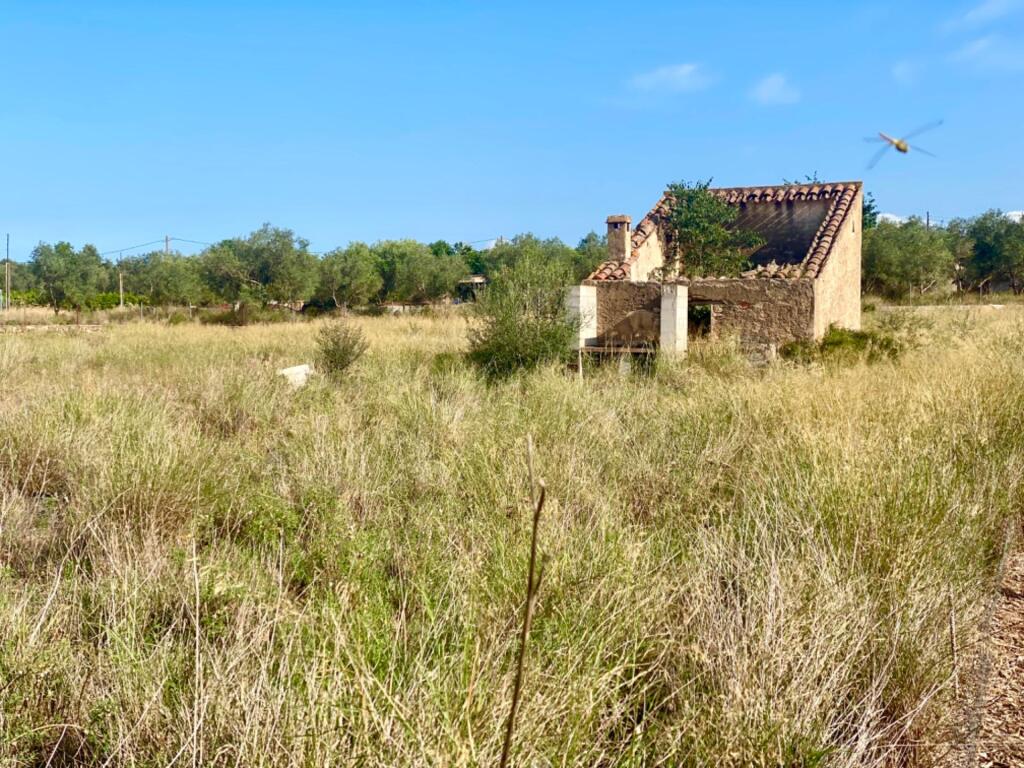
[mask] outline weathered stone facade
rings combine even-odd
[[[599,338],[604,336],[621,319],[632,312],[643,310],[658,314],[660,310],[660,285],[656,283],[608,282],[594,285],[597,290],[596,331]]]
[[[860,327],[860,290],[862,189],[859,181],[824,184],[718,189],[710,191],[740,209],[734,226],[755,231],[766,241],[751,257],[752,268],[738,278],[679,279],[675,282],[688,288],[688,304],[710,306],[712,336],[737,336],[741,342],[767,347],[801,339],[820,339],[832,325],[856,329]],[[635,310],[652,310],[660,293],[658,278],[668,249],[665,224],[670,201],[664,196],[630,235],[628,254],[624,252],[623,235],[629,232],[628,216],[609,217],[609,258],[584,283],[595,288],[598,337]],[[612,248],[613,224],[616,238]]]
[[[827,258],[822,265],[815,280],[815,315],[814,338],[819,339],[826,333],[830,325],[856,330],[861,328],[861,280],[862,194],[860,189],[833,243]]]
[[[710,335],[715,336],[734,336],[747,343],[761,345],[780,344],[813,337],[815,317],[814,281],[807,279],[768,278],[764,279],[710,279],[682,281],[688,283],[690,304],[708,304],[711,310],[711,322]]]

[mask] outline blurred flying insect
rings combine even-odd
[[[906,154],[912,149],[916,152],[932,157],[937,157],[933,153],[916,146],[910,144],[908,140],[940,126],[944,121],[938,120],[920,127],[908,133],[903,138],[895,138],[881,132],[875,137],[868,137],[864,141],[873,142],[881,142],[885,143],[871,159],[867,167],[869,170],[875,167],[890,148],[894,149],[901,153]]]

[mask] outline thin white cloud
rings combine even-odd
[[[766,105],[777,105],[792,104],[798,102],[801,97],[800,91],[790,83],[783,73],[772,73],[760,80],[750,92],[751,98],[757,102]]]
[[[1024,222],[1024,210],[1019,210],[1017,211],[1009,211],[1005,213],[1006,217],[1016,222]]]
[[[974,39],[964,45],[952,54],[952,58],[957,61],[975,61],[982,57],[987,55],[992,50],[996,37],[991,35]]]
[[[1002,18],[1024,7],[1024,0],[985,0],[947,23],[947,29],[954,29],[958,27],[975,28],[989,24]]]
[[[921,65],[916,62],[908,60],[902,60],[895,63],[891,69],[891,74],[895,82],[900,85],[908,87],[914,85],[918,82],[921,70]]]
[[[713,78],[696,63],[685,63],[676,65],[663,66],[647,72],[638,74],[631,78],[630,83],[634,89],[642,91],[656,91],[689,92],[704,89],[712,83]]]
[[[990,34],[972,40],[953,53],[950,58],[954,61],[982,70],[1008,72],[1024,71],[1024,50],[1013,45],[998,35]]]
[[[901,224],[907,221],[907,218],[893,213],[883,212],[878,215],[878,220],[881,222],[886,222],[896,224]]]

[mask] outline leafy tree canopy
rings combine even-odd
[[[867,230],[875,228],[878,224],[879,208],[872,193],[867,192],[863,194],[862,213],[862,229]]]
[[[863,253],[863,267],[865,287],[870,291],[892,296],[898,296],[913,292],[922,293],[952,281],[954,259],[944,231],[929,228],[918,218],[913,218],[902,224],[883,221],[875,228],[866,232]]]
[[[663,273],[665,278],[681,273],[692,277],[703,276],[736,276],[749,267],[749,256],[765,242],[754,232],[733,227],[739,211],[710,192],[711,180],[690,184],[682,181],[668,186],[669,210],[666,225],[668,232],[668,255]]]
[[[118,266],[123,276],[125,290],[133,294],[145,297],[150,305],[191,305],[200,303],[207,299],[209,292],[201,279],[198,260],[178,253],[166,254],[160,250],[123,259]]]
[[[352,305],[362,305],[378,299],[384,282],[379,269],[378,258],[366,243],[356,242],[343,249],[335,249],[324,255],[320,265],[320,281],[317,293],[319,298],[330,298],[336,307],[346,307]]]
[[[1024,222],[1014,221],[998,210],[990,210],[970,221],[966,228],[966,235],[972,244],[972,253],[967,272],[972,284],[979,285],[992,281],[1005,281],[1016,294],[1024,291]]]
[[[608,259],[607,235],[599,235],[593,230],[579,241],[576,250],[573,267],[574,277],[577,281],[584,279],[590,274],[603,262]]]
[[[215,294],[228,301],[275,301],[287,304],[298,304],[310,297],[316,287],[319,275],[317,257],[308,251],[308,241],[298,237],[290,230],[273,227],[268,223],[245,238],[235,238],[222,241],[203,252],[199,271]]]
[[[586,250],[573,249],[557,238],[540,239],[531,233],[518,234],[509,240],[503,240],[481,254],[482,266],[482,273],[493,280],[503,269],[512,267],[520,261],[529,258],[535,258],[558,265],[564,269],[569,281],[577,281],[587,276],[600,261],[590,264],[591,260],[601,255],[593,248]]]
[[[63,241],[52,245],[41,243],[33,250],[31,261],[32,270],[49,304],[57,314],[61,308],[71,308],[80,311],[87,306],[92,297],[104,289],[107,276],[104,264],[95,247],[87,244],[80,250],[76,251],[71,244]]]
[[[384,295],[391,300],[415,303],[437,300],[454,292],[457,282],[468,274],[469,270],[464,259],[447,244],[435,248],[416,241],[408,240],[382,241],[371,246],[377,258],[383,281]]]

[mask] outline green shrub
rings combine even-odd
[[[48,306],[48,299],[40,289],[30,289],[24,291],[12,290],[11,295],[11,305],[17,307],[42,306]]]
[[[544,363],[566,359],[577,325],[567,317],[564,301],[565,290],[571,279],[571,274],[565,265],[529,255],[502,270],[482,293],[474,308],[476,319],[470,330],[468,359],[490,379],[506,377],[519,370],[528,370]]]
[[[317,363],[319,370],[329,377],[336,380],[340,379],[346,372],[366,351],[368,344],[362,331],[358,328],[342,321],[338,321],[325,326],[320,330],[317,340]]]
[[[118,292],[104,292],[92,295],[85,300],[83,308],[87,310],[108,310],[119,306],[120,302],[120,296]]]
[[[815,362],[829,362],[852,363],[864,359],[870,362],[897,359],[911,344],[892,330],[887,329],[865,330],[853,330],[831,326],[820,342],[802,340],[789,343],[779,350],[782,358],[804,363]]]

